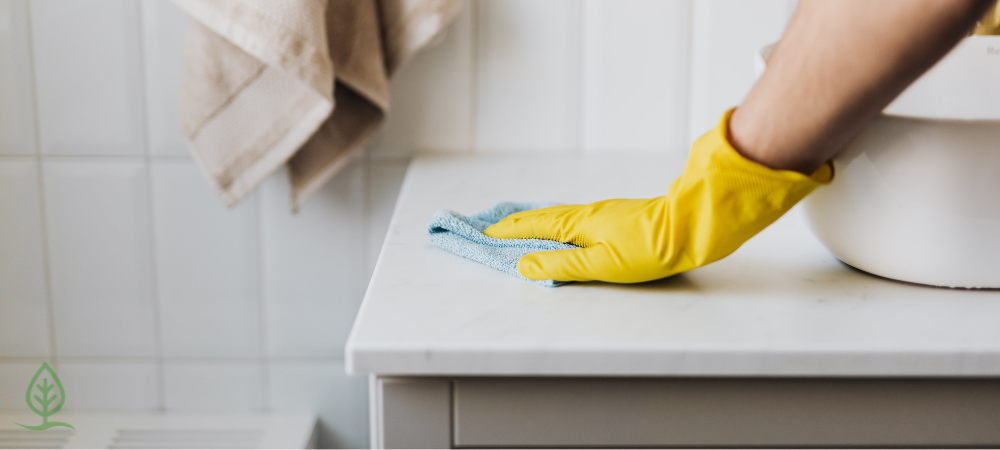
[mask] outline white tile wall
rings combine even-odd
[[[142,162],[93,159],[84,162],[48,161],[44,163],[44,181],[52,292],[55,318],[57,351],[60,356],[122,356],[155,357],[154,303],[150,252],[149,211],[146,168]]]
[[[188,155],[187,145],[178,131],[178,126],[176,109],[178,104],[183,51],[183,39],[177,38],[183,35],[187,22],[187,17],[182,10],[171,2],[162,0],[142,0],[141,7],[142,43],[142,52],[144,65],[145,97],[147,110],[149,151],[155,155]]]
[[[261,325],[257,247],[256,204],[253,197],[229,210],[211,195],[205,195],[205,182],[199,168],[191,161],[162,161],[152,166],[152,190],[158,295],[164,357],[257,357],[261,355]]]
[[[0,253],[0,409],[22,409],[25,385],[42,360],[52,360],[67,389],[67,409],[313,411],[321,415],[322,446],[367,446],[367,392],[364,378],[343,375],[342,347],[376,259],[409,158],[416,151],[479,152],[664,152],[684,157],[688,142],[713,125],[722,110],[739,102],[753,82],[752,51],[779,36],[794,0],[482,0],[469,3],[445,38],[401,69],[392,85],[393,112],[370,153],[352,164],[295,213],[291,213],[286,174],[277,172],[251,197],[231,210],[220,205],[190,157],[177,130],[176,107],[185,17],[167,0],[0,0]]]
[[[0,323],[0,356],[49,356],[51,348],[48,300],[46,285],[41,205],[37,162],[32,161],[0,161],[0,239]]]
[[[290,191],[288,181],[283,171],[268,179],[261,189],[263,257],[263,290],[266,306],[267,351],[271,357],[342,357],[344,343],[366,286],[364,257],[365,253],[364,180],[361,164],[353,163],[307,201],[297,214],[290,214]]]
[[[31,0],[31,24],[41,148],[44,153],[72,155],[87,154],[116,155],[142,153],[144,148],[142,121],[139,3],[131,0],[77,0],[70,2],[55,0]]]

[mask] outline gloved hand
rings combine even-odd
[[[819,185],[832,180],[832,166],[825,164],[810,176],[792,171],[776,171],[744,158],[726,140],[730,111],[725,114],[717,127],[699,139],[693,146],[683,174],[671,184],[666,196],[650,199],[612,199],[584,205],[563,205],[513,214],[485,230],[485,234],[497,238],[538,238],[570,243],[583,248],[532,253],[519,259],[518,270],[524,277],[535,280],[580,281],[598,280],[621,283],[641,282],[662,278],[714,262],[732,253],[746,241],[772,223]]]

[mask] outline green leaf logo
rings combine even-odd
[[[31,410],[43,418],[42,424],[37,426],[30,426],[14,423],[29,430],[43,430],[60,426],[75,429],[72,425],[62,422],[49,422],[48,418],[60,410],[65,402],[65,394],[64,389],[58,377],[48,364],[44,362],[32,379],[26,393],[26,401]]]

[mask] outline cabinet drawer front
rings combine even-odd
[[[824,379],[553,379],[555,378],[455,379],[454,384],[454,445],[461,447],[496,447],[591,446],[614,447],[658,446],[979,446],[1000,445],[1000,380]]]

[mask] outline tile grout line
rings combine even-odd
[[[154,356],[157,374],[157,392],[159,411],[166,412],[165,374],[163,353],[162,316],[159,288],[159,282],[156,245],[156,231],[154,213],[153,176],[150,138],[146,90],[147,86],[145,60],[145,28],[142,22],[143,6],[141,2],[136,2],[132,19],[136,25],[136,35],[137,63],[139,70],[138,79],[141,129],[144,148],[143,156],[146,175],[147,223],[150,278],[150,293],[152,302],[153,324]]]
[[[255,224],[255,248],[257,279],[257,297],[258,303],[260,346],[260,357],[259,361],[261,373],[261,404],[263,412],[270,412],[271,408],[270,393],[270,361],[267,342],[267,310],[265,294],[263,226],[263,203],[261,191],[259,188],[254,197],[255,214],[254,218]]]
[[[54,298],[52,283],[51,262],[46,195],[41,144],[40,121],[35,68],[33,32],[31,21],[31,9],[30,2],[23,0],[22,4],[25,12],[25,35],[27,40],[32,101],[33,110],[35,159],[39,192],[40,220],[42,240],[43,263],[50,345],[48,358],[56,371],[59,367]]]
[[[152,155],[118,154],[80,154],[76,155],[68,154],[41,154],[43,160],[63,162],[101,161],[102,160],[118,162],[139,162],[149,160],[160,162],[194,162],[193,157],[186,155]],[[25,155],[0,155],[1,159],[27,158],[31,156]]]

